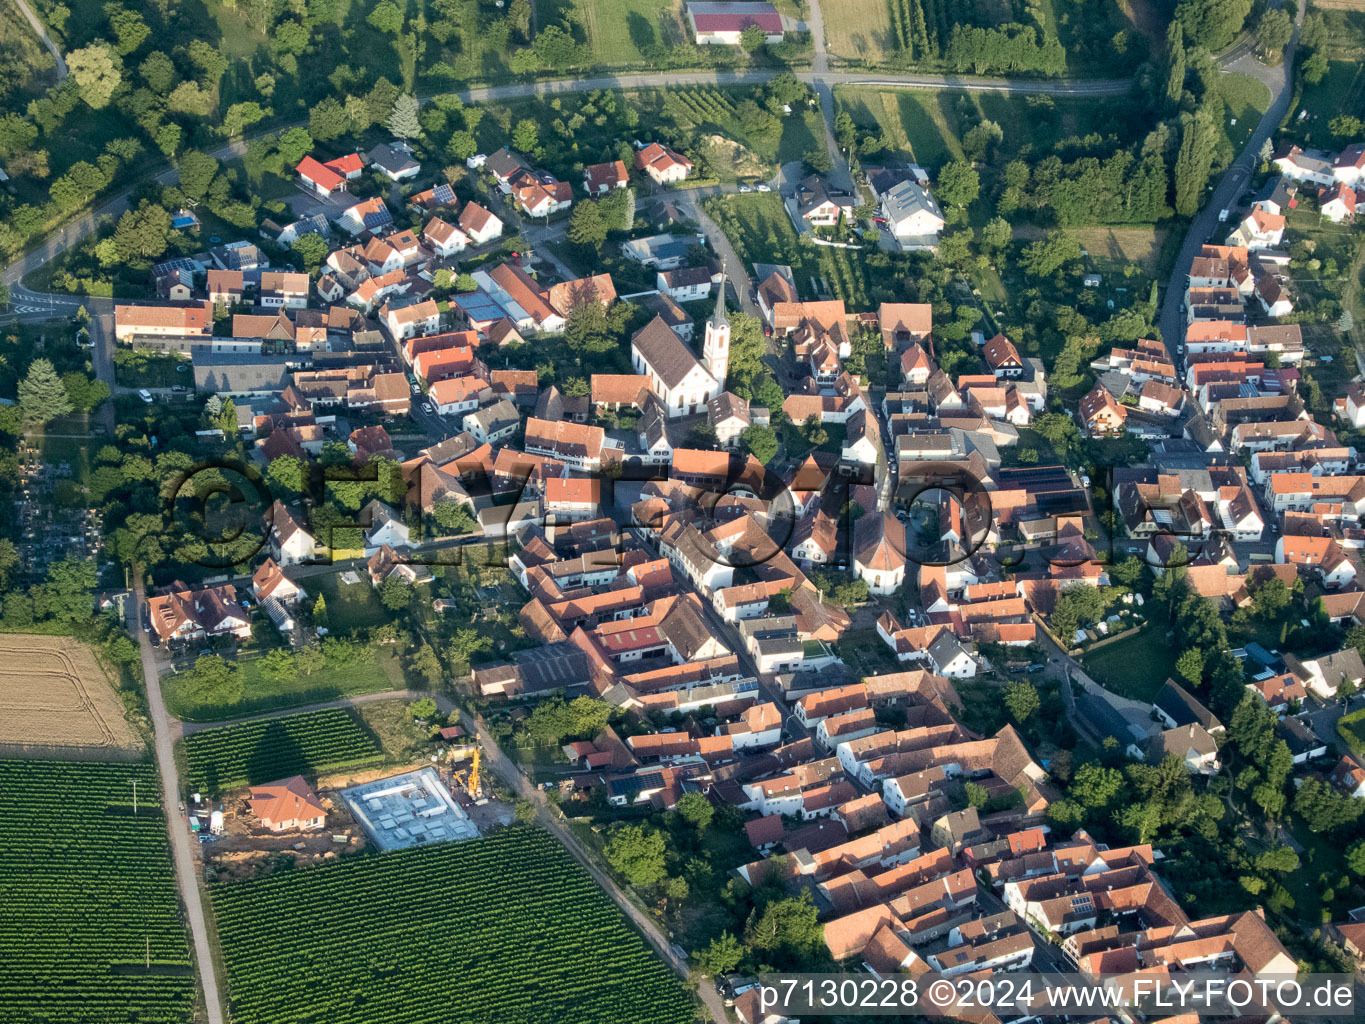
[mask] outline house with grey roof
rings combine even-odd
[[[880,209],[889,229],[902,249],[935,249],[938,243],[938,237],[946,224],[941,208],[927,188],[914,181],[904,180],[886,190],[881,196]]]

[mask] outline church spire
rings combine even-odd
[[[715,309],[712,316],[708,322],[716,327],[729,326],[725,303],[726,276],[722,270],[722,276],[718,286],[718,295]]]

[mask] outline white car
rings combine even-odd
[[[758,192],[764,193],[768,193],[772,191],[771,187],[765,184],[761,184],[756,187]]]
[[[151,392],[146,389],[141,389],[137,392],[139,396],[144,403],[151,404],[154,402],[154,398]]]
[[[738,191],[741,193],[750,193],[754,191],[750,186],[746,185],[740,185]]]
[[[430,402],[423,402],[421,407],[424,412],[430,414],[434,414],[434,408]]]

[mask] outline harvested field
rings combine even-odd
[[[23,634],[0,634],[0,749],[39,754],[48,746],[54,755],[68,756],[73,750],[97,750],[106,756],[117,756],[120,751],[140,753],[144,747],[123,716],[123,705],[90,650],[66,637]]]

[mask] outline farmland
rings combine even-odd
[[[7,1021],[40,1021],[46,1024],[170,1024],[190,1021],[196,984],[173,875],[156,774],[151,765],[0,760],[0,949],[0,1016]],[[133,813],[133,782],[137,782],[137,814]]]
[[[581,25],[596,63],[609,67],[640,66],[678,45],[691,43],[685,24],[681,0],[535,0],[540,24],[549,24],[567,16]]]
[[[122,704],[90,650],[68,638],[20,634],[0,635],[0,745],[40,746],[59,751],[63,748],[99,748],[116,757],[120,752],[139,751],[143,746],[124,718]]]
[[[298,774],[310,776],[383,762],[383,754],[353,711],[334,709],[256,722],[249,722],[196,733],[185,739],[188,779],[192,786],[213,794],[250,784],[259,784]]]
[[[211,890],[228,977],[232,1018],[238,1024],[271,1024],[296,1019],[299,1006],[309,1006],[310,1018],[336,1024],[483,1024],[493,1020],[505,1024],[690,1024],[695,1015],[678,981],[628,925],[618,910],[546,832],[518,827],[481,840],[358,857],[317,868],[271,875],[248,882],[219,884]]]

